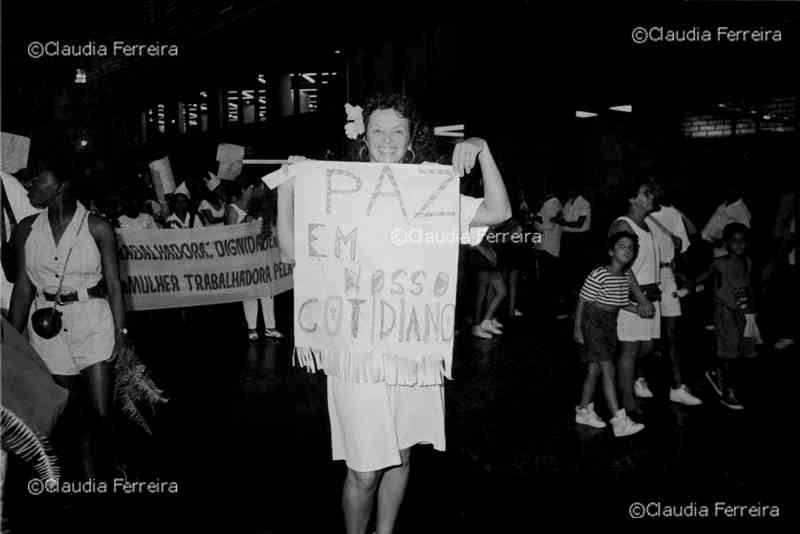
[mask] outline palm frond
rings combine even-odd
[[[147,433],[151,435],[151,431],[137,404],[142,403],[148,406],[153,413],[157,404],[169,402],[162,389],[158,388],[152,378],[146,366],[138,357],[131,348],[124,348],[115,360],[115,396],[123,412],[128,416]]]
[[[43,480],[58,479],[61,474],[55,457],[47,440],[43,437],[38,435],[20,418],[16,414],[0,405],[0,430],[3,448],[16,455],[27,462],[32,462],[38,477]]]

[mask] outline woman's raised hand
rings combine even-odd
[[[307,160],[307,157],[293,155],[288,157],[288,163],[282,165],[281,169],[283,170],[284,174],[288,175],[289,171],[289,166],[302,161]],[[278,190],[281,190],[285,192],[290,192],[294,190],[294,178],[292,177],[278,186]]]
[[[488,146],[484,139],[473,137],[460,142],[455,146],[452,158],[452,164],[455,174],[460,177],[471,172],[475,165],[476,160],[479,154],[485,150]]]

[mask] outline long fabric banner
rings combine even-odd
[[[385,382],[389,384],[422,385],[437,384],[451,375],[459,237],[459,183],[450,166],[305,161],[288,167],[295,179],[294,218],[295,228],[295,353],[299,362],[311,370],[319,369],[349,382]]]
[[[148,230],[142,231],[118,230],[118,254],[120,262],[120,273],[126,305],[133,310],[142,310],[206,305],[240,301],[276,295],[292,288],[292,265],[281,262],[276,241],[272,239],[264,240],[259,238],[261,222],[186,230]]]

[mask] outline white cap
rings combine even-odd
[[[221,181],[216,175],[209,171],[208,173],[209,177],[204,180],[209,191],[214,191],[221,183]]]
[[[174,190],[173,194],[178,195],[176,194],[181,194],[186,196],[187,198],[191,198],[191,196],[187,187],[186,186],[185,182],[183,182]]]

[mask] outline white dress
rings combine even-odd
[[[638,253],[630,269],[639,285],[656,284],[660,283],[660,254],[654,236],[657,229],[653,223],[645,219],[649,232],[645,231],[629,217],[620,217],[615,220],[625,220],[638,238]],[[619,311],[617,322],[617,334],[620,341],[632,342],[637,341],[647,341],[660,338],[660,305],[655,307],[655,316],[649,319],[641,317],[637,314],[623,309]]]
[[[347,467],[355,471],[375,471],[388,467],[401,464],[400,451],[417,444],[431,444],[436,450],[444,451],[446,447],[444,419],[444,389],[442,384],[424,386],[390,385],[382,382],[374,383],[360,383],[348,382],[329,375],[327,379],[327,392],[332,444],[332,455],[334,460],[345,460]],[[476,244],[483,236],[482,231],[470,232],[469,227],[483,199],[461,195],[460,200],[460,235],[470,234]]]
[[[25,245],[26,271],[37,292],[30,313],[31,317],[37,308],[50,307],[55,303],[44,300],[43,291],[56,294],[63,271],[63,291],[84,291],[94,286],[103,278],[101,254],[89,229],[88,219],[83,221],[87,211],[82,204],[78,203],[75,213],[57,245],[55,244],[46,209],[35,219]],[[115,340],[113,318],[108,300],[103,298],[93,298],[88,300],[58,306],[62,314],[63,331],[51,339],[43,339],[35,333],[29,320],[28,330],[30,334],[31,345],[42,358],[53,375],[75,375],[90,365],[106,360],[111,356]],[[70,247],[74,247],[65,270],[64,266]]]

